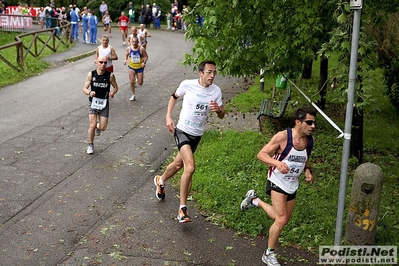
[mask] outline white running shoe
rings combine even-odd
[[[249,208],[251,207],[255,207],[256,206],[252,204],[252,200],[256,198],[257,198],[256,192],[253,190],[249,190],[246,194],[246,196],[244,200],[242,202],[240,206],[241,210],[244,211]]]
[[[130,99],[130,101],[135,101],[136,100],[136,96],[134,95],[132,95]]]
[[[94,152],[94,145],[93,144],[89,144],[87,148],[87,154],[93,154]]]
[[[278,262],[276,258],[276,254],[274,252],[269,254],[270,255],[266,255],[266,251],[265,251],[262,256],[262,262],[269,266],[281,266]]]

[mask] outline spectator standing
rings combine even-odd
[[[90,11],[91,14],[89,18],[90,36],[90,44],[94,44],[93,45],[97,43],[97,28],[98,20],[97,15],[96,17],[94,10]]]
[[[3,2],[3,1],[0,0],[0,14],[4,14],[5,12],[5,6]]]
[[[266,193],[271,196],[271,205],[263,201],[256,195],[255,190],[249,190],[241,204],[241,210],[245,210],[251,207],[260,207],[274,221],[269,230],[268,247],[262,256],[262,261],[269,266],[274,265],[280,265],[276,259],[275,248],[279,237],[284,227],[289,221],[295,205],[296,194],[299,184],[299,178],[302,172],[305,171],[305,181],[308,183],[312,181],[312,172],[309,163],[309,158],[313,147],[314,139],[312,133],[315,128],[316,111],[311,108],[301,108],[296,111],[294,118],[295,126],[279,132],[273,136],[271,140],[261,149],[257,156],[260,161],[268,166],[266,188]]]
[[[131,6],[130,4],[129,13],[129,18],[130,24],[134,24],[135,20],[135,12],[132,4],[131,3],[133,2],[130,2]]]
[[[161,11],[159,8],[158,11],[156,18],[156,28],[159,29],[161,28]]]
[[[174,18],[174,17],[178,12],[178,10],[177,6],[175,6],[172,2],[171,7],[172,18]]]
[[[156,19],[158,14],[159,8],[156,4],[157,3],[153,3],[152,9],[151,10],[152,14],[152,18],[153,28],[156,28]]]
[[[181,14],[182,13],[178,12],[177,13],[174,17],[174,27],[175,25],[174,29],[176,30],[180,30],[181,28]]]
[[[31,16],[32,15],[30,11],[30,6],[29,8],[28,4],[26,4],[25,7],[22,8],[22,15],[27,15]]]
[[[210,112],[215,112],[221,120],[225,115],[225,111],[223,105],[221,89],[213,83],[216,73],[216,64],[212,61],[202,61],[198,68],[199,79],[183,80],[170,97],[167,109],[166,118],[166,125],[169,131],[173,133],[179,151],[173,161],[167,167],[164,173],[154,177],[154,183],[156,186],[156,198],[160,201],[165,199],[164,183],[181,169],[184,168],[180,182],[180,204],[177,218],[180,223],[192,222],[188,214],[187,205],[187,199],[191,189],[192,179],[195,169],[195,164],[194,153],[198,146],[204,132],[207,118]],[[179,98],[184,96],[178,122],[176,126],[172,118],[172,112]]]
[[[76,41],[79,40],[79,28],[78,30],[79,22],[79,15],[77,11],[76,12],[76,7],[75,4],[72,8],[71,12],[70,10],[71,23],[72,27],[71,32],[71,39]]]
[[[45,8],[45,23],[46,29],[47,29],[51,28],[51,14],[50,14],[52,9],[49,5],[48,3]]]
[[[149,5],[146,5],[145,12],[144,11],[145,17],[145,24],[146,28],[149,28],[151,23],[152,15],[152,11]]]
[[[95,55],[95,64],[99,58],[103,58],[108,61],[107,62],[106,66],[106,70],[112,73],[114,72],[113,65],[113,60],[118,60],[118,57],[114,48],[110,45],[109,44],[109,39],[107,35],[102,35],[101,45],[97,47]]]
[[[171,27],[172,15],[170,11],[169,10],[166,17],[167,19],[167,29],[171,29]]]
[[[89,43],[89,33],[88,35],[89,27],[89,20],[88,11],[87,9],[83,9],[81,22],[82,26],[83,36],[83,43]]]
[[[63,7],[65,6],[61,7],[61,19],[65,21],[66,19],[67,21],[67,13],[65,7]]]
[[[141,5],[140,14],[139,20],[139,24],[145,24],[145,9],[144,5]]]
[[[71,22],[71,18],[70,13],[72,10],[72,5],[69,5],[68,10],[66,13],[66,20],[69,22]]]
[[[44,7],[40,7],[39,11],[38,9],[37,18],[38,22],[41,27],[42,30],[44,28],[45,20],[45,14]]]
[[[21,2],[18,2],[17,7],[14,11],[13,14],[16,15],[22,15],[22,6]]]
[[[51,28],[53,28],[57,27],[58,18],[59,16],[57,12],[57,9],[56,8],[52,8],[51,12],[50,10],[51,20]]]
[[[99,8],[99,9],[101,13],[102,18],[104,16],[106,11],[108,11],[108,7],[106,3],[104,2],[106,1],[102,1],[102,3]]]
[[[184,5],[183,4],[182,15],[182,23],[183,31],[187,31],[187,25],[185,21],[185,19],[188,14],[188,8]]]
[[[128,31],[129,19],[125,14],[125,12],[121,12],[121,15],[118,20],[118,26],[120,27],[120,31],[122,36],[123,44],[124,45],[126,44],[126,40],[128,36]]]

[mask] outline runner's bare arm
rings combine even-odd
[[[176,95],[174,91],[174,98],[172,95],[170,98],[168,104],[166,116],[166,126],[171,133],[174,133],[175,129],[175,125],[173,120],[172,117],[172,112],[176,104],[177,100],[178,97]]]
[[[284,149],[286,147],[287,139],[287,131],[285,130],[286,131],[281,131],[274,135],[270,141],[260,150],[257,156],[258,159],[264,163],[270,166],[274,166],[277,167],[280,172],[284,174],[288,172],[290,170],[288,166],[286,164],[271,157],[270,154],[274,152],[281,153]]]
[[[96,65],[97,61],[97,60],[99,56],[99,47],[97,47],[96,50],[95,54],[95,58],[94,62]]]
[[[113,72],[112,74],[111,72],[110,81],[113,88],[113,92],[112,90],[109,95],[111,98],[115,98],[114,97],[118,90],[118,86],[116,80],[116,78]]]
[[[142,67],[144,68],[146,64],[146,62],[147,62],[149,58],[145,48],[144,47],[140,47],[140,52],[141,52],[143,56],[143,60]]]
[[[87,75],[86,80],[84,84],[83,91],[86,95],[93,96],[95,95],[95,92],[91,92],[90,88],[92,76],[91,72],[90,71]]]
[[[130,47],[127,47],[125,52],[124,61],[124,65],[126,65],[129,55],[129,51]]]
[[[113,60],[118,60],[118,57],[114,48],[112,46],[111,48],[111,58],[108,59]]]

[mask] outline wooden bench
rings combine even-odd
[[[262,130],[261,123],[261,116],[265,116],[273,118],[281,118],[283,115],[285,111],[288,104],[288,102],[290,98],[291,90],[289,86],[288,86],[283,97],[280,101],[277,101],[273,99],[264,99],[261,104],[260,110],[257,118],[259,121],[259,126],[260,130]]]

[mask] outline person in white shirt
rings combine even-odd
[[[107,35],[103,35],[102,38],[101,45],[99,45],[96,49],[95,58],[95,62],[96,64],[99,57],[107,59],[106,70],[112,73],[114,72],[112,60],[118,60],[118,57],[114,48],[110,45],[109,44],[109,38]]]
[[[151,37],[151,33],[145,28],[144,24],[140,24],[139,29],[137,35],[138,33],[138,37],[141,41],[141,39],[144,39],[145,42],[141,45],[145,48],[147,48],[147,46],[148,42],[147,37]]]
[[[187,207],[187,199],[191,189],[192,179],[195,169],[194,153],[203,135],[207,118],[210,112],[214,112],[221,120],[225,115],[225,111],[222,100],[222,94],[221,89],[216,85],[212,83],[216,75],[216,62],[206,60],[200,63],[198,69],[199,79],[195,79],[185,80],[181,82],[178,88],[174,91],[169,100],[166,117],[166,125],[169,131],[174,134],[175,141],[179,151],[173,161],[167,167],[163,174],[155,176],[154,183],[157,187],[156,192],[156,198],[160,201],[165,199],[165,182],[174,175],[182,168],[184,168],[180,183],[180,205],[177,219],[181,223],[191,222],[192,221],[188,214]],[[182,107],[177,125],[176,126],[172,118],[172,112],[179,98],[184,96]]]

